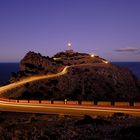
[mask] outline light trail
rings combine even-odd
[[[1,94],[7,91],[12,89],[23,85],[27,83],[39,80],[47,79],[59,76],[63,75],[67,73],[67,68],[68,70],[69,66],[66,66],[60,73],[47,75],[39,76],[35,76],[29,77],[20,81],[14,83],[4,86],[0,87],[0,94]]]
[[[78,105],[71,105],[65,104],[67,105],[51,104],[45,104],[21,103],[10,102],[4,101],[0,101],[0,110],[3,111],[23,112],[38,113],[44,113],[49,114],[47,113],[59,114],[63,113],[64,114],[74,114],[83,115],[88,114],[92,115],[95,114],[96,116],[96,113],[101,115],[102,114],[112,114],[118,112],[125,113],[137,116],[140,116],[140,109],[132,108],[106,107],[96,106]],[[68,66],[64,67],[64,68],[60,73],[47,75],[29,77],[20,81],[1,87],[0,88],[0,94],[2,94],[4,92],[12,89],[23,85],[24,84],[35,81],[45,79],[47,79],[63,75],[67,73],[68,68],[73,67],[77,67],[86,66],[86,64],[79,64],[81,65]],[[98,64],[98,66],[103,66],[103,64]],[[88,63],[87,65],[89,65]],[[97,66],[96,64],[95,66]]]
[[[60,72],[56,74],[42,75],[41,76],[39,75],[34,76],[25,78],[25,79],[20,80],[22,81],[18,81],[14,83],[12,83],[8,85],[0,87],[0,95],[5,92],[7,92],[7,91],[21,86],[27,83],[28,83],[40,80],[52,78],[63,75],[67,73],[68,68],[73,67],[90,66],[88,65],[90,64],[81,64],[77,65],[65,66],[63,70]],[[101,66],[105,65],[102,63],[98,63],[100,64],[91,64],[91,66]]]
[[[28,104],[12,103],[1,101],[0,101],[0,110],[10,111],[21,112],[40,113],[42,112],[48,114],[50,113],[57,114],[61,113],[66,114],[83,114],[81,115],[87,114],[91,114],[91,115],[96,112],[103,114],[118,113],[116,112],[130,114],[135,116],[140,116],[140,109],[122,108],[103,107],[96,107],[88,106],[84,106],[76,105],[78,106],[66,105],[58,105],[50,104],[38,105],[27,103]]]

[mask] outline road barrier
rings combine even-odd
[[[129,107],[130,106],[130,102],[115,102],[115,106],[121,107],[122,106]]]
[[[78,101],[67,101],[67,104],[70,105],[78,105]]]
[[[134,106],[136,107],[140,107],[140,102],[134,102]]]
[[[41,103],[40,100],[30,100],[30,103],[38,104]]]
[[[17,103],[30,103],[30,100],[16,100]]]
[[[65,104],[64,101],[53,101],[53,104]]]
[[[98,104],[98,106],[110,106],[111,104],[111,102],[105,102],[99,101]]]
[[[114,102],[116,101],[111,102],[107,101],[109,102],[105,101],[70,101],[66,100],[66,99],[62,101],[54,100],[20,100],[10,99],[4,98],[0,98],[0,101],[11,102],[18,103],[22,103],[37,104],[55,104],[60,105],[64,104],[69,105],[77,105],[92,106],[107,106],[122,107],[136,107],[140,108],[140,102]]]
[[[94,102],[88,101],[82,101],[82,105],[94,105]]]
[[[41,104],[51,104],[51,101],[49,100],[41,100]]]

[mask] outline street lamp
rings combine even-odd
[[[110,62],[107,61],[103,61],[103,63],[108,64]]]

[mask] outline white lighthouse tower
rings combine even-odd
[[[69,42],[67,45],[68,48],[66,49],[66,53],[74,53],[73,49],[72,48],[72,44]]]

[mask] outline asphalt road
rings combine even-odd
[[[119,112],[135,116],[140,116],[140,109],[132,108],[127,108],[109,107],[102,107],[96,106],[78,105],[69,105],[49,104],[44,104],[26,103],[18,103],[10,102],[0,101],[0,111],[4,111],[21,112],[39,113],[50,114],[60,114],[71,115],[75,115],[79,116],[87,114],[88,115],[95,115],[108,116],[113,114],[117,112]]]

